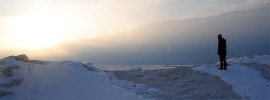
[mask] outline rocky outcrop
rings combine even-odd
[[[16,56],[15,55],[15,59],[18,61],[29,62],[29,58],[24,54]]]

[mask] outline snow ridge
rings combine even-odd
[[[30,100],[89,100],[87,99],[96,100],[141,100],[146,99],[137,93],[142,92],[160,92],[160,90],[156,89],[150,87],[145,85],[137,84],[131,82],[119,80],[112,74],[104,72],[95,67],[90,64],[84,64],[80,62],[71,61],[51,62],[45,62],[33,60],[29,60],[26,55],[22,55],[18,56],[11,56],[0,60],[0,100],[23,100],[21,99]]]
[[[104,68],[108,70],[115,70],[139,72],[143,74],[149,70],[154,70],[153,71],[165,69],[169,72],[176,69],[180,66],[172,66],[168,67],[164,66],[137,66],[139,65],[131,66],[122,66],[96,67],[91,64],[85,64],[80,62],[70,61],[63,61],[59,62],[47,61],[31,60],[25,55],[21,55],[17,56],[10,56],[0,60],[0,100],[90,100],[136,100],[155,99],[155,98],[147,93],[161,95],[165,93],[158,89],[153,88],[146,85],[134,83],[129,81],[117,79],[113,73],[106,72],[98,68]],[[207,73],[216,76],[225,82],[231,85],[234,92],[242,96],[243,99],[252,100],[268,100],[270,97],[270,55],[264,55],[262,56],[252,56],[248,57],[232,58],[226,61],[229,63],[227,70],[218,70],[218,63],[214,65],[206,65],[186,66],[189,70],[191,69],[200,73]],[[203,77],[210,78],[205,76]]]
[[[254,69],[250,68],[246,66],[240,65],[242,63],[250,63],[265,64],[269,67],[269,60],[270,56],[269,55],[265,55],[263,56],[255,56],[249,57],[233,58],[228,60],[229,63],[232,63],[232,65],[228,66],[227,70],[220,70],[215,66],[204,65],[193,68],[191,69],[196,70],[197,70],[212,74],[213,75],[218,76],[224,81],[233,86],[233,90],[237,93],[241,95],[244,99],[259,100],[269,100],[270,96],[270,81],[262,78],[260,74],[262,74],[261,73]]]

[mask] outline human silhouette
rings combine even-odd
[[[226,57],[227,52],[226,49],[226,41],[222,36],[221,34],[218,34],[217,39],[218,37],[218,53],[217,54],[219,55],[220,61],[220,70],[224,69],[225,71],[227,66]]]

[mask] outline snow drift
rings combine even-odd
[[[48,62],[33,60],[29,60],[26,55],[21,55],[17,56],[11,56],[0,60],[0,99],[3,100],[132,100],[145,99],[141,96],[136,93],[141,91],[158,92],[159,90],[151,88],[147,86],[126,81],[122,81],[117,79],[112,75],[104,72],[93,66],[89,64],[85,64],[78,62],[71,61],[53,62],[46,61]]]
[[[65,61],[57,62],[49,61],[31,60],[25,55],[21,55],[17,56],[10,56],[0,60],[0,100],[134,100],[157,99],[171,98],[176,100],[181,99],[230,99],[265,100],[269,100],[270,96],[270,55],[233,58],[227,60],[228,64],[228,70],[219,70],[218,68],[219,64],[205,65],[172,65],[168,66],[160,65],[132,65],[118,66],[114,65],[106,66],[92,66],[92,64],[85,64],[80,62],[70,61]],[[231,97],[225,97],[229,95]],[[213,93],[214,91],[218,93]]]
[[[270,69],[270,56],[268,55],[265,55],[261,56],[253,56],[249,57],[233,58],[226,61],[230,64],[230,65],[227,70],[221,70],[221,71],[216,67],[218,66],[210,66],[204,65],[193,68],[193,70],[197,70],[206,72],[216,76],[218,76],[224,81],[233,86],[233,90],[237,93],[243,96],[244,99],[259,100],[269,100],[270,98],[270,73],[269,75]],[[268,74],[266,75],[264,74],[265,70]]]
[[[202,65],[142,65],[134,65],[114,66],[110,65],[106,66],[96,66],[103,70],[112,71],[117,78],[124,80],[128,80],[133,82],[147,85],[164,91],[163,95],[156,99],[175,100],[184,100],[189,99],[196,100],[200,99],[207,100],[205,99],[211,100],[215,99],[224,100],[242,100],[240,99],[249,100],[270,100],[270,55],[263,55],[261,56],[254,56],[235,58],[228,59],[227,61],[229,65],[227,70],[219,70],[219,63],[214,64]]]

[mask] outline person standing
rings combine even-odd
[[[227,69],[226,54],[227,54],[226,47],[226,41],[222,36],[221,34],[218,34],[217,39],[218,37],[218,53],[217,54],[219,55],[220,61],[220,70],[224,69],[225,71]]]

